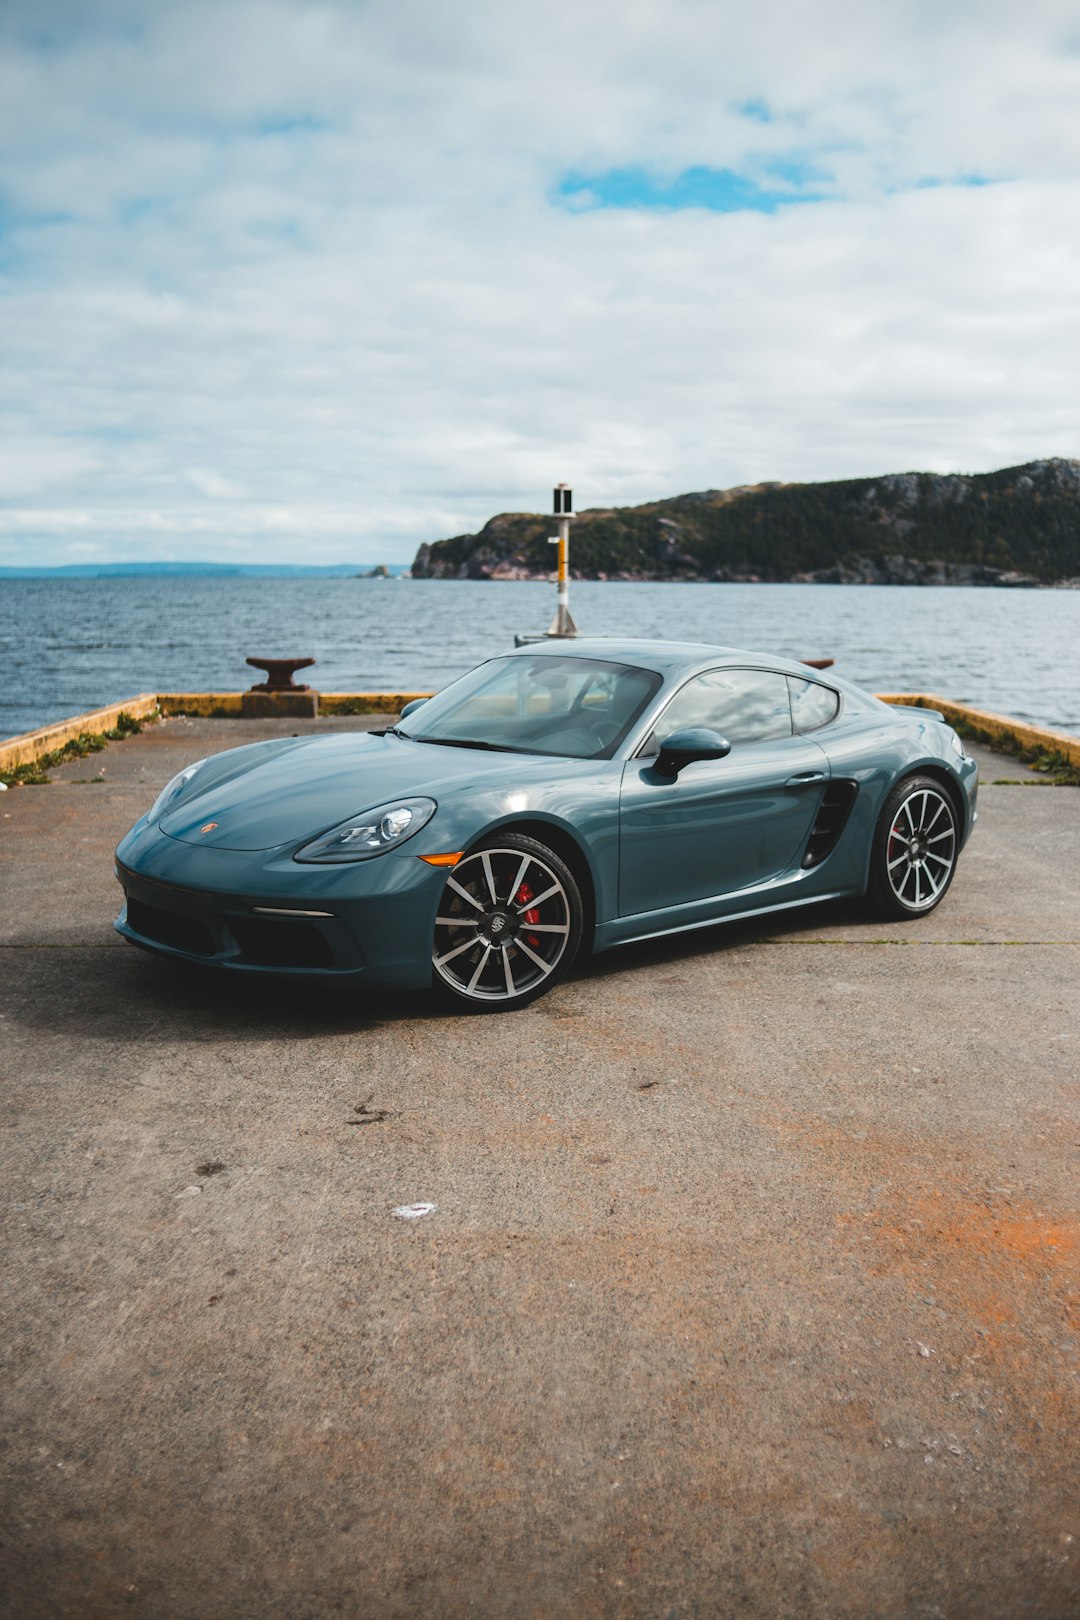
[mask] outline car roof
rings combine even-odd
[[[766,667],[806,679],[821,679],[820,673],[797,661],[762,652],[701,643],[615,637],[558,638],[530,643],[516,649],[509,657],[535,654],[589,658],[626,664],[648,669],[665,676],[678,672],[689,673],[699,668],[729,665],[744,667]]]

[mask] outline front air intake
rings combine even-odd
[[[205,922],[194,916],[163,910],[129,897],[127,903],[127,922],[132,931],[141,937],[173,949],[200,956],[212,956],[217,948],[214,935]]]
[[[239,947],[242,961],[258,966],[285,968],[328,968],[334,965],[333,953],[329,944],[318,928],[308,923],[262,918],[242,918],[231,916],[227,919],[227,925]]]

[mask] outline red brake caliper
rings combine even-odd
[[[534,898],[534,892],[526,882],[522,882],[515,896],[515,904],[522,905]],[[530,908],[524,914],[524,922],[535,925],[540,922],[540,914],[538,908]],[[525,935],[526,941],[535,950],[539,945],[539,939],[534,935]]]

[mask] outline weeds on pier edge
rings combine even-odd
[[[1045,782],[1028,785],[1080,786],[1080,768],[1058,750],[1027,746],[1010,730],[993,733],[957,718],[949,723],[961,737],[986,746],[997,752],[1013,756],[1022,764],[1046,778]],[[1011,784],[1013,779],[1000,779]]]
[[[126,711],[121,711],[113,728],[99,733],[82,733],[59,748],[42,755],[36,760],[8,769],[0,769],[0,782],[9,787],[48,784],[51,779],[47,773],[71,759],[84,757],[104,749],[109,742],[120,741],[141,731],[145,722],[138,720]]]

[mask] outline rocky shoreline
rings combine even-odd
[[[826,569],[793,573],[783,577],[721,569],[709,574],[683,567],[667,571],[635,570],[584,570],[572,566],[570,572],[574,580],[656,583],[789,583],[843,585],[908,585],[935,587],[992,587],[1018,589],[1080,589],[1080,576],[1048,582],[1018,571],[895,555],[878,558],[852,557]],[[475,556],[451,570],[429,560],[431,547],[422,545],[412,568],[413,578],[438,579],[553,582],[555,573],[508,561]]]
[[[574,521],[571,556],[571,577],[584,580],[905,585],[1080,589],[1080,461],[1055,458],[989,474],[971,475],[911,473],[817,485],[765,484],[689,494],[630,508],[585,510]],[[479,580],[547,580],[552,577],[548,542],[551,520],[542,514],[504,513],[491,518],[480,531],[420,546],[412,567],[413,578]]]

